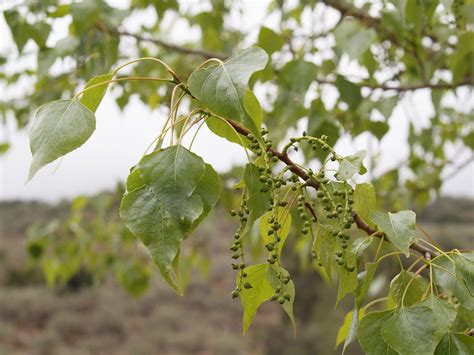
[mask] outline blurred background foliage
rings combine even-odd
[[[381,209],[391,210],[411,208],[421,212],[421,222],[438,242],[448,248],[472,247],[472,201],[442,200],[425,208],[438,194],[443,183],[472,161],[474,145],[472,86],[474,79],[474,1],[443,0],[385,1],[268,1],[264,18],[270,21],[257,28],[245,29],[245,2],[220,0],[193,2],[149,0],[132,0],[125,7],[123,2],[32,0],[17,2],[2,12],[18,51],[0,56],[0,78],[3,94],[0,98],[0,124],[14,117],[18,129],[25,129],[37,108],[48,101],[71,97],[93,76],[111,71],[122,63],[144,56],[157,57],[170,65],[184,79],[204,60],[213,57],[224,59],[241,48],[257,44],[272,56],[268,66],[252,78],[252,85],[264,108],[264,121],[274,142],[281,143],[294,128],[314,136],[329,135],[329,144],[366,135],[370,143],[369,165]],[[1,248],[0,299],[0,345],[9,351],[34,349],[39,353],[98,353],[112,349],[114,354],[156,353],[157,348],[168,354],[196,353],[209,354],[332,354],[337,330],[351,304],[343,304],[329,316],[335,295],[304,259],[308,255],[303,241],[292,237],[285,263],[296,281],[295,315],[298,323],[298,339],[293,339],[290,326],[271,305],[265,305],[245,342],[240,336],[240,306],[228,297],[234,281],[227,250],[234,226],[223,211],[234,207],[238,197],[231,187],[242,172],[238,166],[225,174],[226,186],[219,207],[183,249],[182,273],[189,284],[185,299],[180,299],[157,282],[157,274],[146,252],[119,221],[118,206],[123,188],[93,197],[81,197],[54,207],[31,203],[0,203]],[[378,169],[384,138],[393,124],[392,112],[405,101],[411,102],[420,91],[433,107],[428,123],[417,122],[417,111],[405,112],[409,122],[400,145],[410,147],[406,161],[388,170]],[[171,93],[168,87],[130,81],[113,84],[109,93],[123,111],[134,97],[152,109],[167,109]],[[161,67],[145,61],[123,73],[134,76],[164,76]],[[383,273],[394,275],[397,265],[386,264],[371,295],[376,296],[388,283]],[[299,151],[299,162],[315,164],[325,158],[319,152]],[[34,338],[17,332],[27,326],[40,330]],[[0,141],[0,155],[15,142]],[[56,292],[48,293],[39,286],[45,282]],[[189,35],[176,37],[176,27]],[[120,292],[119,284],[132,298]],[[60,27],[68,28],[60,37]]]
[[[474,149],[474,138],[471,88],[474,79],[474,2],[470,0],[362,1],[267,1],[264,17],[270,25],[247,29],[244,8],[250,4],[219,0],[198,3],[154,0],[132,0],[127,7],[123,2],[89,0],[72,3],[54,0],[41,1],[29,0],[7,8],[3,13],[18,51],[0,57],[0,77],[5,93],[0,102],[0,118],[15,117],[19,130],[27,125],[37,107],[51,100],[70,97],[94,75],[105,73],[125,62],[143,56],[157,57],[166,62],[184,78],[205,59],[212,57],[225,58],[240,49],[256,44],[272,55],[266,69],[254,76],[253,86],[265,109],[264,120],[274,141],[281,142],[291,128],[305,129],[312,136],[329,135],[332,144],[345,137],[355,138],[365,133],[371,142],[370,167],[379,192],[388,196],[397,186],[405,186],[385,201],[399,208],[412,207],[422,208],[439,190],[445,177],[467,163],[458,159],[460,152]],[[409,146],[408,160],[391,172],[378,170],[380,142],[390,129],[389,120],[395,108],[404,100],[412,100],[416,91],[423,91],[431,102],[433,109],[429,122],[420,124],[416,107],[406,113],[410,121],[405,141],[398,144]],[[134,96],[152,109],[169,105],[170,88],[130,81],[115,84],[111,91],[118,106],[123,110]],[[163,76],[162,69],[152,62],[135,65],[127,74],[134,76]],[[322,160],[321,154],[304,151],[303,161]],[[1,142],[0,151],[6,151],[10,142]],[[62,26],[68,29],[62,37],[56,29]],[[472,162],[472,153],[466,158]]]

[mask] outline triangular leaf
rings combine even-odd
[[[245,95],[250,77],[254,72],[264,69],[268,59],[268,55],[260,48],[256,47],[252,47],[241,51],[224,62],[213,64],[207,67],[198,69],[193,72],[189,78],[188,82],[188,86],[191,93],[217,115],[234,120],[242,124],[258,136],[259,134],[260,125],[249,115],[245,106]]]
[[[340,162],[339,167],[337,174],[337,178],[341,181],[345,181],[353,177],[353,175],[357,173],[362,174],[366,173],[366,169],[363,165],[363,161],[367,155],[367,151],[361,150],[354,154],[344,157],[342,161]]]
[[[30,134],[30,147],[33,158],[30,167],[28,180],[30,180],[43,166],[76,149],[86,142],[95,130],[96,121],[94,114],[76,99],[62,100],[49,102],[38,109]]]
[[[288,276],[288,272],[282,268],[270,267],[269,264],[257,264],[245,268],[244,271],[247,275],[245,281],[251,284],[252,288],[243,288],[240,293],[241,301],[244,310],[243,321],[243,333],[245,334],[254,318],[259,307],[263,303],[269,300],[275,293],[275,289],[279,284],[277,276],[277,272],[282,272],[284,276]],[[282,292],[288,292],[290,296],[290,300],[285,302],[282,307],[288,315],[294,327],[293,309],[293,305],[295,293],[293,282],[290,280],[287,285],[283,285]]]
[[[409,210],[405,211],[401,211],[396,213],[373,211],[370,214],[370,220],[376,224],[387,236],[390,241],[408,257],[410,255],[409,248],[415,238],[415,234],[416,214],[412,211]]]
[[[458,254],[454,256],[456,274],[458,278],[462,283],[463,281],[465,285],[472,297],[474,297],[474,253],[469,254]],[[467,256],[470,255],[470,258]]]
[[[448,302],[440,299],[433,295],[430,295],[428,298],[418,304],[420,306],[425,306],[429,308],[434,312],[435,316],[435,321],[438,326],[443,329],[449,329],[455,321],[456,317],[456,310],[454,306]]]
[[[440,256],[432,261],[433,265],[433,270],[435,283],[440,286],[446,291],[451,292],[458,299],[462,306],[471,311],[474,311],[474,297],[470,293],[465,282],[464,282],[462,277],[458,275],[456,266],[453,262],[453,259],[446,256]]]
[[[127,180],[127,191],[122,200],[120,211],[121,218],[133,234],[139,238],[149,250],[154,261],[158,266],[165,281],[180,294],[181,288],[179,282],[179,270],[172,265],[177,265],[177,257],[181,243],[207,214],[217,201],[220,191],[220,182],[217,174],[210,165],[204,163],[202,159],[181,146],[173,146],[162,150],[158,150],[144,157],[132,171]]]

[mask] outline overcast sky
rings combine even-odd
[[[92,194],[105,189],[109,189],[125,179],[131,166],[138,161],[151,141],[157,136],[166,117],[165,113],[159,110],[151,111],[137,100],[133,100],[122,114],[110,96],[106,97],[97,112],[97,129],[89,141],[82,147],[41,170],[32,181],[25,185],[28,170],[31,159],[27,130],[17,131],[12,119],[6,127],[0,127],[0,141],[6,137],[10,139],[12,147],[8,154],[0,158],[0,200],[24,199],[37,199],[52,202],[82,194]],[[355,140],[343,139],[337,147],[341,154],[350,154],[356,149],[365,149],[370,139],[372,150],[382,149],[381,162],[379,172],[398,165],[406,160],[408,149],[406,145],[407,124],[410,120],[420,127],[428,124],[430,116],[433,112],[428,90],[422,90],[416,93],[408,94],[396,108],[390,120],[390,131],[379,144],[367,134],[363,134]],[[215,136],[206,129],[202,129],[192,149],[220,172],[227,170],[234,164],[243,164],[247,160],[241,148]],[[474,163],[471,164],[443,186],[443,194],[474,197]],[[245,1],[243,5],[246,29],[256,29],[262,23],[271,27],[273,19],[264,17],[265,2]],[[0,32],[2,36],[0,43],[0,54],[12,53],[16,51],[8,29],[2,16],[0,20]],[[191,38],[196,35],[196,31],[178,25],[175,33],[171,33],[170,38],[177,41],[181,38]],[[55,28],[50,40],[56,40],[62,37],[67,28],[67,21]],[[467,91],[460,91],[460,95],[471,108],[474,104],[467,96]],[[144,15],[140,22],[154,21],[154,14],[151,12]],[[137,28],[138,22],[127,23],[127,29],[132,31]],[[236,13],[231,20],[235,23],[241,23]],[[469,156],[470,152],[463,151],[460,160]],[[198,5],[199,1],[182,3]],[[34,45],[30,44],[29,48],[34,50]]]

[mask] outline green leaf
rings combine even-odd
[[[203,205],[203,211],[199,217],[192,223],[191,228],[193,230],[200,224],[216,204],[219,198],[221,189],[220,177],[210,164],[205,164],[205,172],[201,177],[194,191],[192,196],[197,195],[202,199]]]
[[[354,341],[357,337],[357,332],[360,319],[362,318],[365,312],[363,308],[359,311],[358,307],[354,307],[352,311],[348,312],[345,317],[343,324],[339,329],[337,336],[336,343],[336,349],[344,341],[343,353],[344,353],[348,345]]]
[[[229,141],[240,145],[248,148],[250,144],[248,140],[244,137],[239,134],[231,125],[220,118],[214,116],[210,116],[205,121],[209,129],[214,133],[219,136],[224,138]],[[262,123],[262,110],[260,104],[258,100],[253,93],[253,92],[247,89],[244,98],[244,105],[246,110],[248,114],[254,121],[256,126],[260,127]]]
[[[372,244],[373,238],[368,236],[364,237],[358,238],[353,242],[352,247],[352,253],[356,254],[357,259],[360,259],[367,248]]]
[[[391,316],[384,321],[381,328],[381,333],[382,337],[389,346],[401,354],[407,355],[432,354],[441,338],[448,329],[444,324],[440,323],[436,314],[433,310],[425,306],[420,305],[412,307],[402,307],[394,312]]]
[[[463,334],[457,333],[447,332],[441,340],[436,349],[434,355],[447,355],[445,354],[454,355],[470,355],[474,354],[474,337]]]
[[[356,292],[357,296],[356,301],[357,306],[360,307],[366,296],[378,266],[378,263],[373,262],[369,262],[365,264],[365,271],[359,273],[358,278],[360,280],[359,285]]]
[[[469,68],[469,62],[472,69],[472,61],[468,61],[468,56],[474,52],[474,33],[467,31],[465,32],[461,32],[458,37],[458,42],[455,50],[452,54],[450,58],[450,67],[453,73],[453,83],[463,79],[463,76]]]
[[[0,156],[6,153],[10,148],[10,144],[6,142],[0,142]]]
[[[416,303],[421,300],[423,295],[427,289],[427,284],[425,280],[419,275],[415,275],[414,273],[403,270],[398,274],[394,277],[390,284],[390,293],[396,303],[397,303],[398,307],[403,306],[410,306]],[[405,297],[403,298],[404,293],[405,293]],[[403,305],[402,302],[402,297],[403,299]]]
[[[367,151],[361,150],[354,154],[344,157],[342,161],[340,162],[339,167],[337,174],[337,178],[341,181],[346,181],[353,177],[357,172],[362,175],[366,172],[366,168],[363,165],[363,161],[367,155]]]
[[[358,285],[358,280],[356,271],[349,272],[344,266],[338,266],[338,274],[339,278],[336,305],[344,298],[347,294],[352,293],[357,289]],[[355,255],[350,252],[346,252],[345,258],[347,263],[350,265],[356,266],[356,259]],[[331,237],[335,238],[334,236]]]
[[[410,245],[412,244],[415,238],[415,233],[416,215],[413,211],[407,210],[395,213],[374,211],[370,212],[370,220],[378,226],[387,236],[390,241],[391,242],[408,257],[410,255],[409,250]]]
[[[376,226],[370,221],[370,212],[376,209],[376,200],[375,189],[371,183],[364,183],[356,185],[354,193],[354,209],[363,220],[367,223],[373,228]]]
[[[459,280],[464,283],[471,296],[474,297],[474,253],[471,253],[469,258],[467,257],[469,254],[458,254],[454,256],[456,274]]]
[[[84,144],[94,131],[96,122],[94,114],[83,105],[76,99],[66,100],[52,101],[40,107],[36,113],[36,117],[30,133],[30,147],[33,158],[30,167],[28,181],[35,175],[37,171],[47,164],[72,151]]]
[[[105,84],[99,85],[100,84],[108,81],[112,79],[114,74],[112,73],[100,75],[94,77],[86,84],[85,89],[93,86],[94,85],[98,85],[84,92],[80,100],[82,104],[86,107],[91,111],[95,113],[97,109],[105,94],[109,84]]]
[[[132,296],[137,297],[141,296],[148,290],[150,281],[151,273],[147,266],[138,262],[127,261],[127,262],[118,265],[117,276],[120,283]]]
[[[8,11],[4,11],[3,14],[7,23],[9,27],[14,41],[17,47],[19,53],[21,53],[24,47],[30,38],[31,32],[31,27],[21,15],[18,11],[10,10]]]
[[[87,31],[88,29],[93,27],[98,19],[100,14],[100,10],[97,2],[93,0],[88,0],[81,2],[77,3],[73,3],[69,6],[69,10],[73,20],[73,24],[77,35],[79,35]]]
[[[359,106],[362,101],[362,97],[360,87],[353,83],[340,76],[336,78],[335,84],[338,90],[340,95],[340,99],[348,104],[351,110],[355,110]]]
[[[260,174],[256,165],[248,163],[245,168],[243,175],[243,180],[247,188],[249,197],[248,198],[248,207],[250,211],[245,231],[248,231],[252,226],[254,222],[268,210],[271,206],[271,197],[270,192],[263,192],[262,190],[266,185],[259,181]]]
[[[471,149],[474,150],[474,131],[472,131],[465,136],[462,139],[465,145]]]
[[[435,316],[435,321],[438,326],[443,329],[449,329],[453,324],[456,318],[456,310],[454,306],[448,302],[440,299],[432,294],[424,300],[417,305],[421,306],[425,306],[431,309]]]
[[[282,294],[287,293],[290,295],[290,300],[286,302],[281,306],[290,319],[296,337],[296,326],[294,318],[293,310],[293,306],[295,298],[295,287],[293,282],[291,279],[287,284],[283,284],[279,281],[278,276],[278,272],[284,277],[290,277],[288,271],[281,267],[274,265],[268,267],[268,278],[272,286],[273,290],[276,290],[278,286],[282,286]]]
[[[456,268],[456,262],[451,257],[451,261],[447,256],[440,256],[432,261],[433,267],[434,279],[437,285],[441,286],[444,290],[452,293],[467,310],[474,311],[474,299],[470,293],[465,282],[463,280],[458,273],[458,268]]]
[[[378,140],[381,140],[389,130],[389,125],[385,122],[379,121],[365,120],[363,123],[363,127],[368,131],[372,133]]]
[[[358,20],[347,16],[338,27],[334,30],[334,34],[338,49],[346,53],[353,59],[358,60],[370,47],[372,43],[376,38],[376,34],[374,30],[369,28],[363,27]]]
[[[252,288],[247,289],[243,288],[240,293],[241,301],[244,310],[243,319],[243,333],[245,334],[254,318],[258,309],[262,303],[266,302],[274,295],[277,284],[275,283],[276,273],[281,272],[287,273],[284,269],[271,267],[271,269],[268,264],[258,264],[247,267],[243,270],[248,274],[245,280],[251,284]],[[290,301],[286,302],[282,307],[289,316],[294,325],[293,312],[294,286],[291,280],[284,288],[290,295]]]
[[[390,97],[385,97],[377,102],[375,106],[380,113],[388,120],[391,116],[394,109],[397,105],[399,101],[399,97],[397,96],[394,96]]]
[[[51,30],[51,26],[49,24],[42,22],[38,22],[31,26],[31,38],[35,41],[39,48],[41,48],[45,47],[48,38]]]
[[[362,318],[359,325],[358,333],[358,337],[362,348],[367,355],[378,355],[382,354],[387,355],[398,355],[386,342],[381,335],[381,327],[392,315],[394,311],[390,310],[384,310],[386,311],[374,312],[369,313]]]
[[[261,48],[255,47],[251,47],[240,52],[221,63],[214,64],[205,68],[198,69],[193,72],[189,78],[188,83],[189,89],[193,95],[208,107],[211,111],[220,116],[237,121],[252,131],[255,135],[259,136],[260,125],[248,114],[244,101],[248,83],[251,75],[255,72],[263,69],[267,62],[268,56]]]
[[[275,52],[279,51],[285,43],[285,41],[282,36],[279,35],[272,30],[268,28],[263,26],[260,30],[258,38],[258,46],[262,48],[270,55]]]
[[[281,239],[278,243],[278,254],[281,254],[283,246],[290,231],[291,227],[292,219],[290,211],[282,207],[279,207],[278,210],[277,220],[282,226],[278,234]],[[272,225],[268,223],[268,218],[274,217],[275,213],[272,211],[267,211],[261,218],[259,230],[262,238],[265,245],[271,243],[275,240],[275,235],[267,235]]]
[[[244,99],[244,106],[247,113],[252,119],[255,124],[257,128],[262,126],[262,110],[259,101],[251,90],[247,89],[245,92]]]
[[[330,115],[325,108],[323,102],[319,99],[317,99],[312,102],[308,115],[308,119],[307,130],[308,134],[314,137],[319,137],[324,134],[324,135],[328,136],[327,144],[331,146],[335,145],[339,137],[340,129],[336,118]],[[308,156],[310,157],[315,156],[320,162],[324,162],[329,153],[328,151],[324,151],[320,148],[315,151],[308,151]]]
[[[179,293],[181,293],[178,270],[173,267],[181,243],[207,214],[217,201],[220,191],[220,182],[217,173],[199,157],[182,146],[173,146],[146,155],[132,171],[127,181],[127,191],[122,200],[120,211],[121,218],[132,233],[144,243],[158,267],[165,281]]]
[[[316,238],[313,245],[313,250],[316,254],[318,260],[325,269],[327,274],[330,279],[331,277],[331,262],[334,257],[334,253],[336,245],[336,239],[331,233],[331,226],[318,223],[317,228]]]

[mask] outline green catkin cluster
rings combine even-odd
[[[277,275],[279,282],[280,280],[280,285],[278,285],[275,289],[275,294],[271,296],[271,301],[278,301],[279,304],[282,305],[286,302],[291,300],[291,297],[289,293],[285,290],[285,286],[283,285],[287,285],[290,281],[292,276],[288,275],[284,275],[280,271]]]
[[[245,281],[247,275],[244,271],[246,265],[244,259],[243,237],[242,234],[244,230],[247,223],[249,211],[247,204],[247,199],[245,194],[242,196],[240,208],[239,210],[231,210],[230,213],[231,216],[239,218],[239,226],[234,236],[234,240],[232,245],[230,249],[233,253],[231,257],[235,261],[231,264],[233,269],[234,270],[238,270],[238,280],[236,289],[233,290],[231,294],[233,298],[238,297],[243,287],[247,289],[251,288],[252,286],[250,283]]]
[[[265,160],[268,164],[270,162],[274,163],[278,162],[278,157],[274,156],[271,150],[273,144],[271,140],[267,138],[268,131],[263,127],[260,132],[262,137],[262,142],[259,141],[253,134],[249,133],[246,137],[249,141],[249,148],[257,157],[265,156]]]
[[[317,197],[328,219],[333,219],[337,222],[335,226],[331,227],[331,233],[333,237],[338,238],[338,245],[341,249],[335,251],[335,260],[338,265],[345,267],[347,271],[352,272],[356,269],[354,265],[348,265],[346,258],[346,252],[350,238],[349,231],[353,223],[352,211],[354,202],[354,192],[351,186],[345,182],[339,183],[341,188],[335,185],[330,185],[325,173],[321,171],[316,178],[319,184],[319,189],[317,193]]]
[[[271,198],[269,211],[272,212],[266,221],[269,225],[268,234],[270,241],[265,246],[268,252],[267,262],[271,266],[281,267],[279,245],[281,238],[282,221],[279,221],[279,207],[288,208],[288,202],[281,199],[280,192],[286,185],[291,185],[287,191],[294,191],[297,198],[296,208],[303,225],[301,231],[303,238],[309,234],[314,238],[311,223],[318,222],[314,213],[309,214],[308,209],[314,209],[315,205],[306,195],[305,188],[310,181],[318,183],[319,188],[316,195],[320,205],[326,213],[326,217],[337,222],[331,231],[332,235],[337,238],[340,249],[335,251],[335,259],[338,264],[345,267],[349,272],[355,271],[355,267],[347,264],[345,256],[350,237],[348,232],[353,222],[352,215],[353,197],[354,193],[350,185],[344,182],[337,187],[325,176],[324,167],[317,173],[308,168],[306,181],[302,181],[298,175],[292,173],[285,179],[285,174],[289,169],[288,165],[275,175],[272,168],[279,159],[273,153],[271,140],[267,138],[267,130],[263,127],[261,131],[262,140],[257,139],[252,133],[245,136],[249,142],[248,148],[258,157],[263,158],[264,165],[258,165],[259,180],[263,185],[261,192],[270,192]],[[251,284],[244,279],[246,278],[242,238],[249,212],[245,193],[242,197],[240,209],[230,211],[231,215],[239,217],[239,227],[235,235],[235,239],[230,249],[233,253],[232,257],[233,261],[232,268],[238,272],[237,286],[232,292],[232,297],[237,298],[243,288],[248,289],[252,288]],[[291,138],[289,143],[284,146],[282,154],[286,154],[291,147],[297,152],[299,143],[306,142],[311,145],[313,150],[321,149],[330,153],[330,161],[342,160],[328,143],[328,137],[323,134],[320,138],[310,137],[304,131],[301,137]],[[290,296],[285,290],[285,286],[290,280],[290,276],[277,272],[278,281],[272,301],[278,301],[281,305],[290,300]]]

